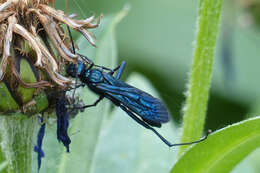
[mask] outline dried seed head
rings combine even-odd
[[[63,11],[55,9],[47,5],[54,2],[54,0],[0,0],[0,87],[0,93],[1,91],[1,86],[11,93],[8,94],[14,101],[10,101],[11,108],[3,109],[0,100],[0,111],[8,111],[15,110],[28,111],[30,106],[38,103],[32,100],[41,90],[48,89],[55,90],[60,88],[62,89],[71,87],[73,81],[63,76],[65,63],[76,63],[79,57],[71,51],[67,36],[62,27],[66,25],[79,32],[88,40],[91,45],[95,46],[95,40],[91,33],[87,29],[98,27],[102,14],[96,21],[96,23],[91,23],[95,20],[94,15],[84,20],[76,20],[72,18],[76,15],[68,16]],[[27,96],[29,92],[31,96]],[[13,102],[16,104],[11,104]]]

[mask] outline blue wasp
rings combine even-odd
[[[102,100],[106,98],[112,101],[115,105],[120,107],[124,111],[134,120],[139,124],[144,127],[154,132],[164,143],[170,147],[184,145],[188,145],[201,142],[207,139],[208,135],[211,133],[211,129],[207,132],[206,136],[196,141],[189,142],[176,144],[172,144],[156,131],[153,127],[161,127],[161,123],[165,123],[170,121],[170,115],[167,109],[160,99],[154,97],[149,94],[126,83],[120,80],[120,78],[127,62],[123,61],[122,64],[114,69],[110,69],[103,66],[95,65],[93,61],[86,56],[76,53],[75,48],[73,41],[71,32],[69,26],[66,27],[68,31],[72,46],[72,53],[79,55],[80,59],[78,60],[78,64],[69,64],[66,69],[66,73],[71,77],[76,79],[75,88],[72,96],[74,97],[75,92],[76,88],[83,86],[89,86],[87,87],[100,97],[92,104],[83,106],[74,106],[73,109],[83,109],[95,106]],[[77,84],[78,77],[83,84],[77,85]],[[115,76],[113,76],[115,72],[117,72]],[[86,64],[89,64],[88,68]]]
[[[111,100],[115,105],[120,107],[124,111],[134,120],[139,124],[148,129],[153,131],[164,143],[170,147],[174,146],[194,144],[205,140],[210,132],[208,132],[206,136],[199,140],[191,142],[175,144],[172,144],[156,131],[153,127],[161,127],[161,124],[169,121],[170,117],[169,113],[167,109],[160,99],[154,97],[149,94],[126,83],[120,80],[120,78],[125,67],[126,63],[125,61],[119,66],[115,69],[111,69],[104,67],[96,65],[88,58],[80,54],[78,54],[81,58],[85,58],[90,65],[87,67],[83,60],[79,60],[77,65],[75,64],[68,64],[66,71],[69,76],[75,78],[79,78],[82,84],[75,87],[86,86],[100,97],[92,104],[79,107],[74,106],[75,109],[83,109],[95,106],[104,98]],[[115,76],[113,76],[115,72],[117,72]]]

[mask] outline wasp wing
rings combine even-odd
[[[113,76],[107,74],[105,77],[106,78],[108,82],[106,83],[100,83],[95,86],[99,89],[103,91],[105,96],[117,104],[119,103],[122,104],[130,110],[137,114],[138,115],[145,121],[149,124],[153,126],[160,127],[162,122],[163,123],[168,122],[170,118],[169,114],[167,109],[160,99],[158,99],[145,92],[134,87],[114,78]]]

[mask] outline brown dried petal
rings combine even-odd
[[[8,62],[8,58],[10,55],[10,48],[12,40],[12,33],[13,27],[17,22],[15,15],[13,15],[9,17],[8,20],[9,25],[8,26],[7,31],[5,35],[4,43],[4,47],[3,54],[0,66],[0,82],[3,78],[6,70],[6,67]]]
[[[78,28],[83,26],[79,24],[78,24],[72,19],[71,19],[67,16],[65,15],[63,11],[60,11],[50,7],[46,5],[40,4],[39,7],[42,11],[48,15],[52,16],[53,17],[59,21],[60,21],[68,25],[73,28]]]
[[[71,79],[67,78],[56,72],[54,72],[55,74],[58,78],[66,83],[71,83],[72,82]]]
[[[85,29],[84,30],[84,26],[86,29],[88,26],[92,28],[96,27],[99,25],[100,19],[102,15],[99,18],[97,22],[97,24],[92,24],[88,22],[92,21],[92,17],[91,17],[84,22],[84,20],[79,21],[75,20],[72,19],[65,15],[63,11],[59,11],[52,8],[46,5],[42,5],[42,4],[38,6],[42,11],[48,15],[52,16],[53,17],[59,21],[61,21],[69,26],[74,29],[82,33],[85,38],[94,46],[96,46],[94,40],[91,35],[90,32]]]
[[[78,20],[76,21],[77,23],[82,25],[83,26],[88,23],[91,23],[95,18],[94,14],[93,16],[90,17],[84,20]]]
[[[42,61],[45,65],[50,63],[53,71],[57,71],[58,70],[58,66],[56,61],[55,59],[49,52],[41,42],[41,40],[37,34],[36,31],[35,27],[31,27],[31,28],[33,35],[33,36],[36,41],[36,43],[40,49],[41,53],[44,55]]]
[[[66,82],[65,81],[58,78],[57,78],[52,69],[53,68],[51,68],[47,65],[45,68],[48,74],[52,80],[56,83],[61,86],[67,86],[65,84]]]
[[[32,34],[27,31],[24,27],[18,24],[15,24],[13,28],[13,31],[16,33],[20,35],[27,40],[29,44],[35,51],[37,55],[37,60],[35,64],[37,66],[42,66],[42,53],[40,48]]]
[[[62,27],[58,24],[56,25],[56,29],[59,35],[62,39],[63,40],[65,40],[66,36]]]
[[[12,65],[12,71],[17,80],[23,87],[28,88],[34,88],[47,87],[52,86],[49,82],[45,81],[36,82],[32,83],[27,83],[22,80],[14,65]]]
[[[11,15],[15,13],[12,11],[8,11],[6,12],[0,13],[0,23],[10,16]]]
[[[84,20],[79,20],[75,21],[79,24],[82,24],[84,28],[88,28],[87,29],[91,28],[95,28],[99,26],[102,16],[103,17],[102,13],[97,19],[96,24],[94,24],[90,23],[94,20],[94,16],[91,16],[91,17]]]
[[[58,51],[61,57],[65,58],[68,61],[74,62],[76,60],[77,56],[71,53],[70,51],[63,42],[57,30],[56,29],[56,23],[54,23],[54,21],[47,17],[39,13],[39,11],[36,11],[35,9],[35,11],[39,18],[45,30],[49,36],[49,37]]]
[[[14,24],[18,23],[17,22],[16,17],[15,19],[15,15],[11,15],[13,16],[8,17],[8,26],[7,31],[5,35],[4,48],[3,53],[4,51],[4,56],[5,54],[8,58],[10,55],[10,47],[11,45],[13,32],[12,31]]]
[[[62,84],[63,87],[65,85],[62,83],[70,83],[71,81],[71,80],[65,77],[64,77],[57,72],[58,70],[58,66],[56,61],[55,60],[55,59],[44,46],[41,42],[39,37],[38,36],[34,27],[31,27],[33,33],[41,50],[43,54],[47,59],[43,58],[43,63],[46,65],[44,66],[46,70],[50,70],[49,73],[49,74],[53,80],[59,84]]]
[[[2,37],[6,34],[8,26],[8,25],[4,23],[5,24],[1,24],[0,27],[0,36],[1,34],[0,41],[0,49],[2,52],[4,44],[4,39],[6,38]]]
[[[79,29],[75,29],[78,31],[89,41],[92,46],[96,47],[96,45],[94,39],[92,37],[90,32],[82,28],[77,28]]]
[[[7,0],[7,1],[1,4],[0,7],[0,12],[1,12],[10,7],[14,4],[15,4],[19,1],[17,0]]]

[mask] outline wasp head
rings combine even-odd
[[[75,64],[69,64],[66,69],[66,72],[68,76],[75,78],[77,75],[77,65]]]
[[[81,75],[81,74],[86,67],[84,63],[80,61],[79,61],[77,65],[75,64],[69,64],[66,69],[66,73],[71,77],[75,78],[77,76]]]

